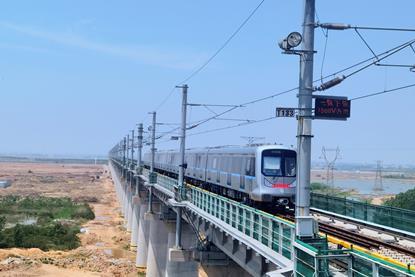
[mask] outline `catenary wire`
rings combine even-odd
[[[259,3],[251,12],[248,16],[238,27],[228,38],[214,53],[214,54],[207,59],[204,63],[195,70],[187,77],[179,84],[183,84],[187,82],[199,73],[217,56],[232,40],[242,29],[248,22],[262,5],[265,1],[266,0],[263,0],[259,2]]]
[[[217,118],[234,110],[240,107],[264,101],[282,95],[298,90],[298,87],[296,87],[291,89],[280,92],[264,97],[247,102],[243,103],[239,106],[235,106],[211,117],[195,122],[193,126],[187,127],[190,129],[197,127],[207,122]],[[414,39],[413,39],[381,53],[377,55],[378,57],[383,56],[376,61],[370,63],[347,75],[346,77],[349,77],[367,68],[388,57],[404,49],[409,46],[412,48],[412,45],[415,41]],[[331,74],[322,78],[324,79],[342,73],[351,69],[358,66],[373,60],[373,56],[369,58],[364,60]],[[242,123],[234,125],[221,128],[217,128],[213,130],[223,130],[223,129],[239,127],[244,125],[257,123],[257,121],[249,121],[251,122]],[[380,94],[391,92],[390,90],[381,92],[352,99],[350,100],[356,100]],[[160,138],[175,131],[180,128],[175,128],[170,131],[166,132]],[[314,81],[315,83],[321,79],[318,79]],[[266,119],[269,120],[274,117]],[[398,88],[401,89],[408,87]],[[203,133],[207,133],[204,130]],[[397,89],[392,90],[393,91]]]
[[[208,58],[202,65],[197,68],[187,77],[182,81],[178,84],[183,84],[190,80],[191,79],[199,73],[218,55],[232,40],[242,29],[248,22],[262,5],[265,1],[266,0],[262,0],[251,12],[248,16],[238,27],[224,43],[215,51],[213,55]],[[157,111],[165,104],[172,95],[173,94],[175,89],[177,89],[175,85],[170,92],[168,94],[160,103],[154,110]]]
[[[263,119],[246,122],[232,125],[227,126],[213,129],[207,130],[189,134],[189,135],[186,136],[192,136],[204,134],[212,132],[220,131],[222,130],[234,128],[243,126],[250,125],[263,122],[268,121],[277,117],[273,116],[271,117],[265,118]]]
[[[376,96],[384,94],[398,91],[409,88],[414,87],[415,87],[415,83],[413,84],[412,84],[395,88],[381,91],[380,92],[372,93],[360,96],[350,99],[352,101],[358,100],[362,99]]]
[[[228,129],[240,127],[253,124],[259,123],[273,119],[277,118],[273,116],[274,117],[270,117],[258,120],[251,121],[249,122],[236,124],[218,128],[211,129],[203,131],[190,134],[187,136],[194,136],[213,132],[220,131]],[[372,93],[360,96],[351,99],[349,100],[354,101],[362,99],[376,96],[388,93],[390,93],[394,92],[413,87],[415,87],[415,83],[413,84],[412,84],[395,88],[378,92],[374,93]]]
[[[194,127],[197,127],[207,122],[217,118],[234,110],[237,108],[264,101],[279,96],[298,90],[299,86],[280,92],[264,97],[252,100],[241,104],[237,107],[233,107],[222,112],[217,115],[208,118],[195,123]],[[377,55],[377,57],[382,57],[375,61],[362,67],[355,71],[345,76],[349,77],[361,71],[394,54],[400,51],[413,44],[415,40],[411,40],[397,46],[383,52]],[[361,61],[352,65],[321,78],[317,79],[313,81],[314,83],[320,81],[347,71],[351,69],[366,63],[373,60],[373,55],[371,57]]]

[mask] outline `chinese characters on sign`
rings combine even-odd
[[[344,97],[317,96],[315,99],[315,119],[336,119],[345,120],[350,117],[351,101]]]

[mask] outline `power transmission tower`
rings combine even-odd
[[[241,136],[241,138],[247,140],[248,147],[249,146],[250,146],[254,144],[254,142],[261,140],[263,140],[266,138],[264,137],[247,136]]]
[[[372,190],[377,191],[381,191],[385,190],[383,188],[382,174],[382,170],[383,166],[382,167],[383,162],[380,160],[377,161],[377,166],[375,180],[374,189]]]
[[[327,148],[323,146],[322,149],[322,153],[320,158],[325,160],[326,164],[326,184],[331,187],[333,188],[334,186],[334,174],[335,162],[342,157],[340,157],[340,151],[339,147],[335,148]],[[328,152],[333,152],[334,154],[331,159],[328,156]]]

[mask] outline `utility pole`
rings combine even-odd
[[[155,144],[155,140],[156,122],[156,112],[152,112],[152,123],[151,132],[152,130],[151,137],[151,161],[150,172],[154,172],[155,156],[155,150],[156,152]]]
[[[298,163],[297,174],[296,199],[295,217],[296,215],[296,235],[299,237],[314,237],[314,221],[309,212],[310,208],[310,180],[311,158],[312,121],[312,104],[313,82],[314,39],[315,17],[315,0],[304,0],[304,11],[302,51],[300,58],[300,69],[299,84],[298,105],[299,111],[297,136],[298,150],[297,165]]]
[[[375,178],[374,191],[382,191],[384,190],[383,187],[382,172],[383,162],[380,160],[378,160],[377,163],[376,175]]]
[[[182,103],[181,124],[180,146],[180,163],[179,167],[178,184],[178,191],[177,200],[182,200],[182,190],[184,186],[184,182],[185,160],[185,149],[186,123],[187,101],[187,91],[188,87],[185,83],[185,85],[181,86],[182,90]]]
[[[335,163],[339,158],[340,160],[340,149],[339,147],[335,148],[327,148],[323,146],[322,149],[322,155],[320,158],[324,159],[326,163],[326,184],[332,188],[333,190],[334,186],[334,173]],[[335,153],[332,159],[329,159],[327,152],[333,152]]]
[[[180,147],[180,159],[178,181],[178,188],[176,194],[176,201],[181,202],[185,196],[184,191],[185,184],[184,183],[184,174],[186,166],[185,163],[185,150],[186,128],[186,124],[187,102],[187,91],[188,87],[186,83],[182,86],[180,86],[182,89],[182,103],[181,124]],[[182,207],[177,206],[176,229],[176,248],[179,249],[181,248],[181,238],[182,228],[181,223],[182,211]]]
[[[149,179],[150,184],[149,191],[149,199],[148,212],[152,214],[152,192],[153,188],[152,185],[156,183],[156,179],[157,175],[154,171],[155,163],[155,152],[156,150],[155,145],[155,141],[156,121],[156,113],[155,111],[151,113],[152,115],[151,139],[151,161]]]
[[[144,124],[140,123],[138,124],[137,125],[137,132],[138,130],[137,137],[137,160],[136,173],[137,175],[141,175],[142,173],[142,169],[141,165],[142,161],[142,157],[143,139],[143,125]],[[140,185],[141,185],[140,178],[137,178],[137,181],[136,192],[138,196],[140,193],[141,188]]]
[[[127,136],[127,140],[126,138],[127,142],[126,151],[127,165],[128,170],[130,167],[129,153],[130,143],[130,137],[128,133]]]
[[[124,137],[123,142],[123,149],[122,147],[123,151],[123,167],[125,167],[126,163],[126,137]],[[125,173],[124,175],[125,170],[123,168],[123,177],[125,177]]]
[[[138,137],[137,135],[138,143],[137,161],[137,169],[140,171],[142,161],[142,157],[143,139],[143,125],[144,124],[140,123],[138,125]],[[141,172],[137,172],[140,174],[141,174]]]
[[[134,157],[134,130],[135,129],[131,130],[131,163],[130,167],[131,171],[133,169]]]

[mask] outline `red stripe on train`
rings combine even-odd
[[[290,187],[290,186],[289,184],[281,183],[276,183],[278,184],[273,184],[272,187],[275,188],[281,188],[286,189]]]

